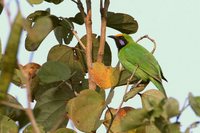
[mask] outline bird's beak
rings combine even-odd
[[[112,35],[110,35],[107,37],[114,39],[116,39],[116,36]]]

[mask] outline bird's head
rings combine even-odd
[[[113,35],[107,36],[115,40],[116,45],[118,49],[119,50],[125,46],[129,43],[129,41],[133,40],[132,39],[129,35],[125,34],[116,34],[118,35]]]

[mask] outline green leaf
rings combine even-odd
[[[167,124],[167,128],[165,132],[163,133],[181,133],[180,128],[180,124],[178,123],[173,123],[168,125]]]
[[[75,92],[80,93],[81,91],[89,88],[88,83],[88,79],[84,79],[81,81],[78,82],[80,83],[76,82],[78,83],[73,82],[71,83],[72,87]],[[73,78],[74,76],[74,81],[76,81],[74,75]],[[73,81],[73,80],[72,79],[72,81]],[[98,88],[98,87],[97,86],[97,88]]]
[[[58,44],[63,44],[63,40],[65,43],[65,44],[69,44],[73,38],[73,34],[71,30],[74,26],[73,25],[73,24],[69,19],[65,18],[61,20],[60,25],[61,26],[56,27],[54,31],[54,33],[58,42],[60,43]]]
[[[65,0],[44,0],[47,2],[51,3],[58,4],[64,1]]]
[[[34,129],[33,129],[32,125],[28,125],[23,131],[23,133],[34,133]],[[42,125],[38,124],[37,125],[40,131],[40,133],[45,133],[44,127]]]
[[[192,93],[189,93],[189,103],[191,107],[197,116],[200,116],[200,96],[193,96]]]
[[[143,107],[144,108],[149,111],[153,110],[155,108],[153,107],[159,106],[159,105],[161,102],[165,97],[160,91],[153,89],[149,90],[148,90],[144,92],[141,96],[142,103]]]
[[[77,129],[84,132],[91,132],[96,130],[100,125],[101,124],[100,117],[104,108],[105,101],[104,100],[101,95],[96,92],[92,90],[87,89],[80,92],[80,93],[77,97],[72,99],[68,102],[67,107],[66,107],[69,118],[72,120]]]
[[[78,13],[73,17],[71,17],[68,19],[75,23],[80,25],[84,24],[84,20],[80,12]]]
[[[17,109],[1,104],[1,101],[0,103],[0,114],[6,115],[7,116],[13,120],[16,121],[20,122],[19,123],[19,128],[21,128],[25,126],[26,124],[30,122],[25,112],[21,110]],[[14,104],[20,107],[22,107],[22,105],[18,102],[16,98],[8,94],[7,94],[5,99],[3,100],[6,102]]]
[[[63,44],[63,41],[66,36],[67,38],[68,31],[63,28],[62,26],[59,26],[54,29],[54,34],[59,44]]]
[[[34,90],[32,91],[33,99],[35,99],[37,102],[40,98],[41,100],[41,95],[49,89],[52,88],[56,87],[57,85],[62,83],[63,81],[51,83],[45,84],[41,83],[38,77],[37,76],[33,79],[34,80],[32,81],[37,80],[35,84],[35,86],[34,84],[33,87],[31,83],[31,90]]]
[[[22,24],[23,20],[20,12],[19,11],[12,26],[8,41],[6,48],[5,53],[2,60],[2,69],[0,77],[0,97],[4,96],[5,92],[6,93],[12,79],[12,77],[14,73],[14,69],[16,65],[16,58],[18,50],[20,40],[22,31]]]
[[[138,128],[137,127],[136,133],[161,133],[159,129],[152,123],[148,124],[147,124]]]
[[[129,130],[134,129],[140,126],[142,126],[148,121],[149,117],[148,112],[144,109],[136,109],[134,110],[133,110],[127,113],[123,119],[121,121],[121,127],[123,132],[124,130],[124,132]]]
[[[45,91],[38,97],[37,102],[34,109],[34,113],[36,118],[36,121],[40,124],[45,128],[45,131],[48,131],[55,126],[59,125],[58,126],[57,128],[62,127],[66,127],[67,122],[68,120],[66,116],[65,109],[66,103],[67,103],[69,99],[73,98],[75,96],[73,92],[65,82],[61,82],[63,83],[55,83],[50,87],[49,85],[43,86],[46,91]]]
[[[28,15],[26,19],[28,21],[30,21],[30,23],[34,22],[38,19],[42,17],[49,16],[50,15],[50,11],[49,13],[48,8],[46,11],[40,10],[34,12]],[[30,26],[31,26],[31,25],[30,24]]]
[[[68,128],[61,128],[57,130],[56,129],[55,133],[75,133],[77,132],[73,130]]]
[[[125,102],[134,97],[140,92],[144,90],[145,86],[141,86],[133,88],[132,88],[129,92],[124,95],[123,101]]]
[[[18,121],[22,113],[23,115],[24,113],[24,111],[17,109],[4,105],[3,106],[0,102],[0,114],[6,115],[7,116],[12,119],[16,121]],[[17,105],[18,106],[22,107],[22,105],[18,102],[16,98],[11,95],[7,94],[5,99],[4,102],[6,102]]]
[[[72,86],[75,87],[75,85],[79,84],[83,81],[86,71],[85,65],[83,60],[81,56],[80,50],[78,49],[73,48],[63,45],[57,45],[53,47],[52,47],[50,51],[49,52],[47,60],[50,61],[58,61],[67,64],[70,68],[71,72],[72,70],[73,76],[70,78]],[[73,88],[76,90],[77,90],[77,88]]]
[[[14,73],[12,80],[12,84],[13,82],[16,86],[23,87],[21,88],[26,87],[23,85],[25,85],[27,80],[24,75],[21,71],[22,70],[16,69],[15,68]]]
[[[43,2],[43,0],[29,0],[27,1],[31,4],[39,4]]]
[[[120,13],[108,12],[107,17],[107,26],[111,28],[115,29],[123,33],[129,34],[134,33],[136,33],[138,29],[138,24],[136,20],[131,16],[127,14]]]
[[[25,48],[29,51],[33,51],[37,50],[37,49],[41,43],[46,37],[54,28],[51,20],[50,17],[40,17],[42,18],[38,18],[35,22],[33,26],[26,29],[28,32],[27,39],[26,37],[25,44]]]
[[[106,94],[105,90],[102,89],[97,86],[95,91],[99,93],[102,97],[104,100],[106,98]]]
[[[159,130],[163,133],[169,133],[167,132],[166,132],[168,128],[169,120],[167,120],[164,118],[160,116],[159,116],[154,119],[154,123]]]
[[[97,60],[99,46],[100,44],[99,45],[100,41],[100,37],[95,34],[92,35],[93,44],[93,48],[92,52],[93,62],[96,62]],[[111,65],[111,61],[112,57],[111,56],[111,51],[109,46],[107,42],[105,44],[104,55],[103,62],[106,66],[110,66]],[[81,39],[82,43],[86,46],[87,41],[86,36],[85,34]],[[81,50],[82,48],[78,42],[78,46]],[[86,60],[85,54],[83,53],[84,60]]]
[[[167,121],[160,117],[161,118],[157,118],[155,122],[156,127],[162,132],[160,133],[181,133],[180,130],[180,123],[170,123],[169,120]]]
[[[179,113],[179,104],[177,100],[173,98],[168,98],[170,99],[167,99],[164,105],[164,110],[167,114],[168,118],[170,118],[178,115]]]
[[[6,116],[0,114],[0,132],[3,133],[18,133],[18,128],[16,124],[13,120]]]
[[[138,128],[137,129],[136,133],[162,133],[158,130],[160,129],[156,129],[158,128],[154,125],[153,124],[149,125],[142,126]]]
[[[41,82],[46,83],[50,83],[58,81],[64,81],[68,80],[71,76],[71,71],[69,67],[65,64],[61,62],[55,61],[49,61],[42,65],[42,66],[38,73],[38,76]]]

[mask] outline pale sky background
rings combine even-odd
[[[115,12],[127,13],[134,17],[139,22],[139,29],[137,33],[132,36],[135,40],[146,34],[155,39],[157,43],[157,48],[155,54],[154,54],[161,66],[164,74],[168,81],[164,83],[165,88],[169,97],[175,97],[180,103],[180,108],[182,107],[183,103],[189,92],[192,92],[196,96],[200,95],[199,86],[200,64],[200,12],[200,0],[134,0],[112,1],[108,10]],[[49,4],[45,2],[43,4],[32,7],[24,0],[20,1],[21,9],[24,16],[26,16],[35,10],[40,9],[44,10],[49,7],[51,7],[51,13],[60,16],[67,17],[74,16],[78,11],[75,4],[69,0],[67,0],[59,5]],[[43,42],[39,49],[34,54],[33,61],[41,64],[45,62],[50,48],[57,43],[53,34],[51,33]],[[0,36],[4,50],[6,43],[10,28],[8,24],[8,20],[4,10],[0,16]],[[93,32],[99,34],[100,25],[99,6],[99,0],[93,1]],[[194,121],[200,120],[198,119],[189,107],[183,114],[180,119],[182,123],[182,129],[184,129]],[[20,64],[25,64],[29,62],[29,55],[30,53],[25,50],[24,45],[25,34],[24,32],[21,42],[20,51],[18,56]],[[11,86],[10,93],[18,98],[22,104],[25,105],[25,91],[15,86]],[[123,86],[116,89],[116,95],[111,106],[116,108],[119,104],[119,100],[124,92]],[[117,62],[117,52],[113,40],[107,39],[111,47],[115,50],[113,54],[113,67]],[[132,105],[135,107],[141,107],[139,97],[136,97],[123,105]],[[12,9],[11,14],[12,19],[16,13],[15,9],[16,5],[14,0],[10,0],[9,9]],[[85,30],[82,26],[74,25],[80,37],[84,35]],[[153,45],[148,41],[140,41],[146,48],[151,49]],[[120,32],[107,28],[107,35],[120,33]],[[73,39],[72,45],[77,44],[77,40]],[[196,128],[193,132],[198,133],[200,128]],[[102,127],[98,132],[105,132]],[[155,88],[152,84],[147,87],[150,88]]]

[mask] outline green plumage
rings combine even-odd
[[[150,80],[166,97],[166,94],[164,88],[162,84],[162,79],[166,80],[163,75],[160,66],[154,56],[147,50],[142,46],[136,43],[129,35],[123,34],[121,35],[123,36],[115,36],[115,42],[119,44],[117,44],[119,51],[118,55],[119,59],[119,60],[125,69],[126,69],[132,73],[136,69],[137,65],[138,67],[135,74],[136,77],[143,80],[143,81],[147,82]],[[123,42],[124,40],[124,44]]]

